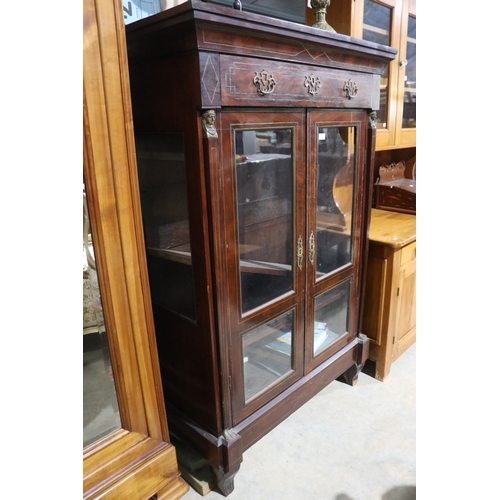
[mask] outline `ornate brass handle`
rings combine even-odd
[[[349,99],[355,98],[358,93],[358,88],[355,82],[353,82],[350,78],[344,85],[343,89],[346,94],[346,96]]]
[[[299,235],[297,245],[297,264],[300,270],[302,270],[303,250],[303,244],[301,235]]]
[[[268,73],[265,69],[260,72],[255,71],[255,76],[253,80],[254,85],[256,85],[258,93],[261,95],[266,95],[271,94],[274,90],[277,83],[272,74]]]
[[[314,264],[315,252],[315,243],[314,234],[312,231],[309,238],[309,260],[311,264]]]

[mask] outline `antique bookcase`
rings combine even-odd
[[[333,380],[341,376],[353,385],[368,355],[368,340],[359,327],[367,252],[375,133],[374,113],[379,103],[380,75],[397,50],[315,28],[194,0],[127,26],[127,38],[137,158],[149,276],[163,384],[171,432],[203,456],[215,473],[219,489],[228,496],[245,450]]]

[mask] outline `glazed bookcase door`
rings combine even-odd
[[[362,21],[355,29],[354,36],[378,43],[394,47],[399,49],[401,24],[400,20],[403,4],[402,0],[363,0],[356,8],[363,8]],[[381,76],[380,103],[380,109],[377,113],[377,148],[394,145],[396,137],[398,106],[397,100],[391,97],[396,95],[398,88],[398,84],[400,69],[399,63],[396,59],[388,65],[385,74]]]
[[[357,328],[357,298],[360,285],[359,271],[361,252],[361,215],[364,208],[362,164],[364,160],[363,147],[366,141],[366,114],[358,112],[310,111],[308,117],[308,150],[307,243],[307,265],[305,371],[310,371],[354,339]]]
[[[416,0],[362,0],[353,3],[353,25],[350,31],[343,29],[339,31],[366,40],[390,46],[398,49],[398,55],[387,67],[385,74],[381,76],[380,103],[380,109],[377,113],[377,137],[376,146],[377,150],[411,146],[416,145]],[[343,0],[336,0],[332,5],[338,6]]]
[[[230,341],[234,424],[239,422],[300,378],[303,373],[303,300],[305,261],[303,250],[305,242],[304,225],[305,218],[304,147],[304,111],[251,112],[247,111],[222,113],[222,156],[226,221],[225,228]]]
[[[416,71],[416,0],[410,0],[403,6],[401,26],[401,39],[399,51],[399,58],[400,62],[399,69],[398,94],[403,97],[398,100],[398,105],[396,135],[396,144],[407,145],[414,145],[416,142],[416,100],[417,94]]]

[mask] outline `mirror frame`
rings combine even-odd
[[[103,307],[107,328],[121,418],[122,428],[83,449],[83,499],[121,498],[148,499],[155,495],[158,500],[182,497],[190,489],[180,477],[175,449],[170,443],[159,366],[147,273],[135,155],[123,8],[121,0],[84,0],[83,91],[84,172]]]

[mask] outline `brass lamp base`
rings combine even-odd
[[[311,6],[315,12],[316,22],[313,27],[324,30],[329,31],[336,33],[336,32],[326,21],[326,9],[330,4],[330,0],[311,0]]]

